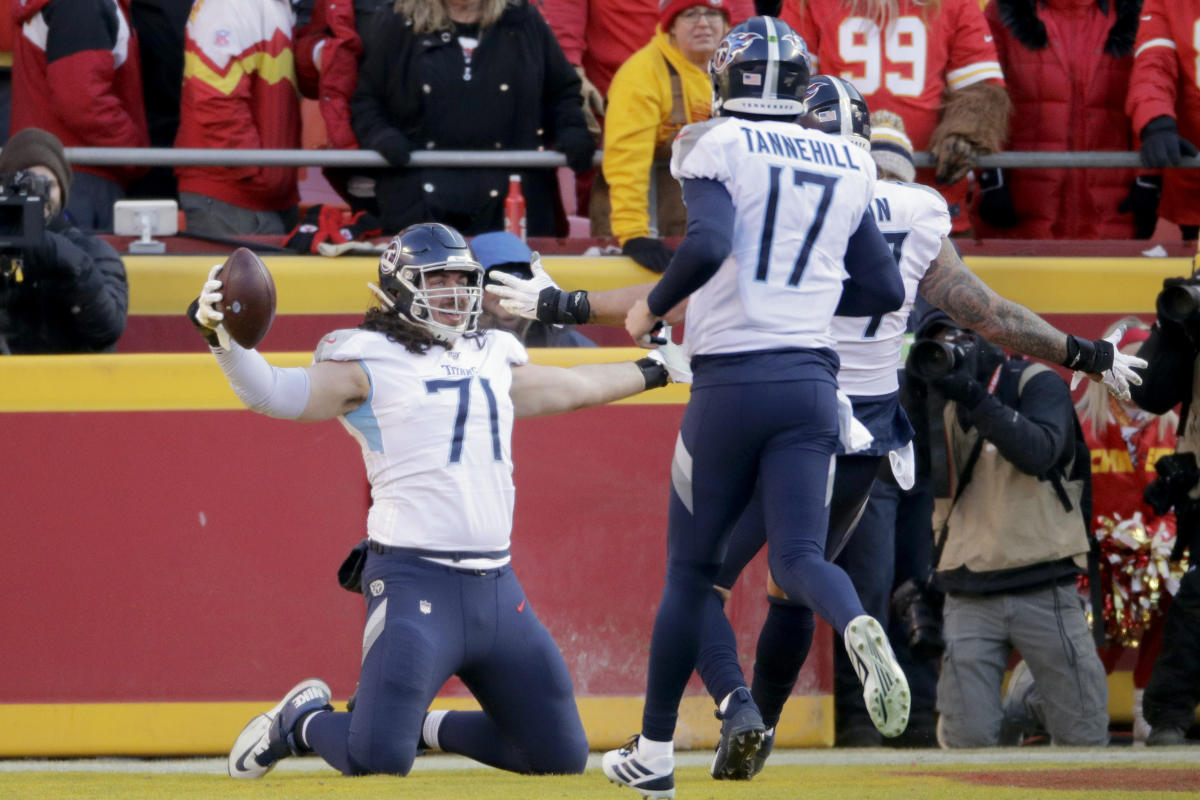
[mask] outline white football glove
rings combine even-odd
[[[649,353],[648,357],[660,363],[667,370],[671,383],[692,383],[693,377],[689,360],[685,354],[682,346],[674,343],[671,337],[671,326],[664,324],[657,335],[665,339],[665,343],[661,344]]]
[[[1109,388],[1110,392],[1125,401],[1131,401],[1129,385],[1141,385],[1142,377],[1134,370],[1147,368],[1149,362],[1139,357],[1121,353],[1118,346],[1126,331],[1126,326],[1121,325],[1104,339],[1114,345],[1113,366],[1102,374],[1101,382]],[[1071,390],[1075,389],[1086,375],[1082,372],[1077,371],[1072,375]]]
[[[536,321],[539,296],[544,289],[549,288],[561,290],[554,281],[542,268],[539,252],[532,252],[530,259],[532,278],[527,280],[499,270],[493,271],[489,277],[498,282],[488,284],[485,289],[501,299],[500,305],[509,313]]]
[[[219,264],[212,267],[198,299],[198,306],[195,316],[197,323],[214,331],[218,338],[221,348],[228,350],[230,346],[230,338],[222,323],[224,314],[214,308],[214,304],[223,299],[221,291],[222,282],[215,277],[223,265]]]

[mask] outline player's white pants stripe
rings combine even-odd
[[[363,640],[362,659],[364,662],[370,649],[382,633],[385,627],[388,599],[384,598],[370,615],[365,625]]]
[[[692,480],[693,460],[684,443],[681,432],[677,437],[671,468],[671,477],[673,489],[689,512],[694,514],[693,505],[693,491]]]

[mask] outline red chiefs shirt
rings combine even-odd
[[[1200,0],[1146,0],[1141,13],[1135,47],[1135,57],[1126,104],[1126,109],[1138,134],[1155,117],[1166,115],[1176,118],[1179,135],[1200,147],[1200,76],[1197,69],[1200,58]],[[1200,225],[1200,169],[1170,169],[1164,171],[1164,187],[1159,212],[1164,218],[1182,225]]]
[[[1003,86],[1003,76],[990,30],[976,0],[942,0],[940,7],[932,10],[911,0],[898,0],[898,16],[883,26],[866,16],[853,16],[849,0],[785,0],[781,17],[804,38],[814,58],[815,71],[849,80],[862,94],[871,110],[889,109],[902,117],[915,150],[927,150],[931,135],[938,122],[945,88],[960,89],[986,80]],[[965,181],[943,192],[951,205],[961,204],[965,198]],[[918,172],[922,181],[933,185],[931,169]],[[965,223],[965,209],[960,214],[954,216]]]
[[[1093,529],[1099,527],[1105,518],[1130,519],[1135,511],[1141,511],[1147,530],[1155,531],[1164,523],[1171,532],[1175,530],[1174,514],[1158,517],[1142,496],[1145,487],[1157,478],[1155,464],[1159,457],[1175,453],[1176,435],[1169,425],[1161,433],[1158,417],[1140,423],[1121,420],[1109,423],[1101,434],[1094,432],[1088,419],[1081,419],[1082,429],[1091,454],[1093,493]]]

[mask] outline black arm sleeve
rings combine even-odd
[[[688,213],[687,231],[669,266],[647,298],[650,311],[657,316],[662,316],[710,279],[732,250],[732,241],[734,222],[734,207],[728,191],[719,181],[708,179],[684,179],[683,184],[683,197]]]
[[[904,301],[904,288],[896,261],[870,213],[864,213],[858,228],[849,240],[844,261],[850,277],[844,281],[842,297],[835,312],[837,316],[873,316],[898,309]]]
[[[1154,325],[1148,338],[1137,353],[1148,362],[1147,368],[1141,372],[1143,383],[1139,386],[1130,386],[1132,399],[1139,407],[1156,414],[1162,414],[1181,402],[1187,402],[1190,398],[1197,349],[1181,325],[1170,323],[1164,324],[1160,321]]]
[[[1056,374],[1049,371],[1032,376],[1023,388],[1016,408],[1008,407],[991,395],[971,412],[973,422],[981,435],[996,446],[1002,455],[1022,472],[1031,475],[1043,475],[1064,457],[1074,437],[1074,410],[1066,383]]]

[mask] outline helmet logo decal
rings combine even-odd
[[[789,43],[793,47],[795,51],[801,52],[807,54],[807,46],[804,40],[792,30],[780,36],[780,41]]]
[[[728,34],[721,42],[713,56],[711,72],[716,73],[723,72],[737,55],[749,48],[754,42],[763,38],[760,34],[746,31],[739,31]]]

